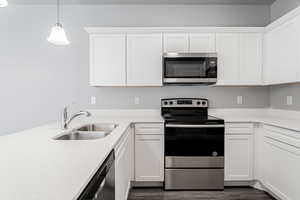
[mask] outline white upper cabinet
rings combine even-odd
[[[90,37],[90,84],[93,86],[125,86],[126,84],[126,35],[124,34],[101,34],[99,35],[94,35]]]
[[[164,52],[188,52],[189,50],[189,35],[187,34],[164,34]]]
[[[162,40],[163,42],[162,34],[128,34],[127,37],[127,86],[162,86],[162,57],[163,47]]]
[[[223,85],[262,85],[262,40],[263,36],[259,33],[222,33],[217,35],[217,43],[218,65],[218,84]]]
[[[265,35],[264,42],[264,50],[265,54],[264,63],[264,79],[266,84],[276,84],[294,82],[300,81],[299,66],[300,62],[300,58],[299,54],[300,50],[300,40],[299,36],[300,32],[300,16],[288,21],[281,25],[268,31]]]
[[[190,34],[190,52],[199,53],[209,53],[216,52],[216,37],[214,33],[197,33],[193,34]]]
[[[271,49],[274,49],[276,45],[275,44],[275,38],[273,33],[271,32],[264,34],[264,47],[263,52],[264,56],[263,61],[263,79],[264,84],[271,84],[275,83],[276,79],[275,74],[273,70],[275,70],[276,65],[273,58],[277,52]]]
[[[240,74],[239,79],[240,77],[239,83],[242,84],[249,85],[262,84],[262,34],[256,33],[242,33],[244,34],[240,34]]]
[[[216,39],[217,44],[218,64],[218,84],[239,84],[240,65],[239,61],[240,53],[239,34],[235,33],[219,33],[221,34],[217,34]]]
[[[291,81],[300,80],[300,73],[296,73],[300,58],[298,55],[300,51],[300,39],[297,40],[297,34],[300,34],[300,20],[296,21],[279,31],[277,30],[267,34],[264,41],[265,47],[264,54],[266,58],[264,63],[266,67],[262,69],[262,29],[258,28],[231,28],[224,28],[224,32],[220,29],[208,28],[198,28],[186,29],[170,28],[166,29],[152,28],[142,29],[136,28],[89,28],[85,29],[90,33],[90,84],[93,86],[162,86],[162,62],[163,52],[175,52],[208,53],[217,52],[218,58],[218,85],[262,85],[263,79],[268,83],[275,83],[287,80]]]

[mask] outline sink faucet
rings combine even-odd
[[[68,129],[68,127],[71,121],[77,117],[82,116],[80,115],[85,115],[87,117],[91,116],[91,113],[87,111],[80,111],[74,114],[69,118],[68,117],[68,110],[67,105],[66,108],[65,106],[63,110],[62,123],[62,127],[64,130]]]

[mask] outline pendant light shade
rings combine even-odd
[[[50,36],[48,38],[48,42],[49,42],[55,45],[69,45],[70,43],[62,26],[60,23],[58,23],[54,25],[51,30]]]
[[[63,28],[62,24],[60,22],[60,4],[59,0],[57,0],[57,22],[52,28],[50,34],[48,38],[48,42],[49,42],[55,45],[69,45],[70,43],[70,42],[67,38],[65,31]]]
[[[0,0],[0,7],[4,7],[8,6],[8,1],[6,0]]]

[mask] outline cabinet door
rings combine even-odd
[[[300,199],[299,181],[300,177],[300,141],[299,132],[293,131],[287,129],[271,126],[265,125],[264,128],[264,144],[265,149],[264,166],[265,167],[264,172],[265,174],[264,185],[281,199],[289,200]]]
[[[187,34],[164,34],[164,52],[188,52],[189,50],[189,35]]]
[[[240,35],[240,75],[239,79],[240,79],[239,83],[241,84],[250,85],[262,84],[262,34],[252,33],[244,33]]]
[[[136,135],[135,144],[135,180],[138,181],[163,181],[164,179],[164,153],[163,149],[164,144],[163,139],[163,135]]]
[[[225,180],[228,181],[244,181],[253,180],[253,136],[251,135],[226,135],[225,138]]]
[[[127,199],[128,193],[130,189],[131,173],[132,168],[131,164],[131,141],[130,143],[131,137],[131,129],[128,129],[123,139],[121,139],[120,143],[116,149],[115,153],[116,157],[115,162],[115,199],[118,200],[123,200]]]
[[[278,56],[281,56],[274,59],[278,59],[278,65],[279,71],[276,72],[280,74],[278,76],[281,83],[295,82],[298,78],[298,73],[297,75],[299,63],[299,33],[297,30],[299,25],[298,24],[296,25],[294,20],[291,21],[285,24],[277,30],[277,32],[276,36],[278,44],[278,48],[276,49],[280,55]]]
[[[266,137],[265,143],[266,141],[266,150],[267,154],[266,161],[266,171],[265,186],[274,193],[282,199],[300,199],[299,181],[300,175],[299,168],[300,170],[300,152],[299,148],[296,148],[285,143],[278,142],[278,140],[273,140]]]
[[[106,34],[108,35],[94,35],[90,37],[90,84],[93,86],[125,86],[126,82],[126,60],[125,56],[126,46],[126,38],[125,34],[112,35]]]
[[[300,16],[289,21],[274,29],[265,34],[265,44],[264,48],[265,56],[265,67],[264,76],[266,84],[276,84],[294,82],[299,81],[299,68],[300,60],[299,56],[300,46],[300,41],[299,37],[300,31]]]
[[[279,77],[276,77],[277,66],[276,62],[275,57],[277,53],[276,48],[276,40],[275,35],[273,32],[269,32],[264,35],[264,56],[263,79],[265,80],[263,80],[265,84],[272,84],[276,82],[276,79]]]
[[[240,65],[240,53],[239,38],[239,34],[223,33],[225,34],[217,34],[216,39],[217,43],[218,63],[218,84],[237,84],[239,83]]]
[[[162,43],[163,42],[162,38],[162,34],[128,34],[127,37],[127,86],[162,86]]]
[[[216,52],[216,38],[214,33],[201,33],[197,34],[190,34],[190,52],[201,53],[207,53]]]

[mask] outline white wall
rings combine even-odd
[[[297,110],[299,111],[300,109],[300,84],[298,83],[294,84],[288,84],[273,86],[270,89],[270,106],[273,108],[278,109]],[[293,105],[287,105],[287,96],[292,96],[293,98]]]
[[[0,109],[2,113],[0,117],[0,135],[17,131],[52,121],[58,120],[62,107],[67,104],[75,102],[83,107],[87,106],[91,94],[99,97],[97,107],[103,107],[112,108],[116,107],[129,108],[135,107],[133,103],[133,96],[138,95],[142,98],[140,107],[159,108],[159,97],[170,96],[206,96],[212,98],[214,107],[235,107],[235,95],[249,93],[250,97],[245,102],[245,107],[263,107],[268,105],[268,89],[256,88],[216,88],[210,89],[198,87],[178,88],[92,88],[88,86],[88,35],[82,28],[86,26],[223,26],[265,26],[269,21],[269,6],[234,5],[212,6],[205,5],[177,6],[150,5],[144,6],[128,5],[94,6],[64,6],[64,18],[63,22],[72,44],[67,47],[55,47],[46,42],[51,27],[55,22],[55,6],[11,6],[0,9],[0,83],[1,99]]]

